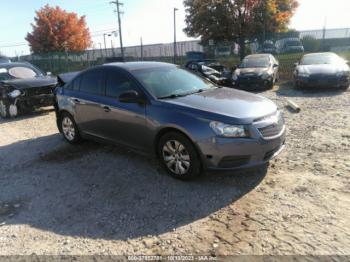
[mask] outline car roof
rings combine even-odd
[[[114,63],[109,63],[102,65],[105,66],[112,66],[116,67],[121,68],[128,71],[135,71],[145,69],[157,68],[164,67],[176,67],[176,65],[168,63],[160,62],[116,62]]]

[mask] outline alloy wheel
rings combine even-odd
[[[72,141],[75,139],[75,135],[76,133],[74,124],[70,118],[66,116],[62,120],[62,130],[64,135],[67,140]]]
[[[165,143],[162,150],[163,158],[164,161],[168,169],[172,172],[178,175],[184,175],[188,172],[191,165],[190,156],[189,152],[187,150],[183,144],[176,140],[170,140]]]

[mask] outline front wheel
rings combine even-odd
[[[188,180],[193,179],[197,177],[201,174],[202,168],[200,157],[191,141],[185,136],[179,133],[175,132],[171,132],[166,134],[161,137],[158,146],[158,154],[161,162],[164,167],[170,175],[178,179],[184,180]]]
[[[9,104],[2,100],[0,100],[0,114],[2,118],[9,118],[9,117],[13,118],[17,116],[18,114],[18,109],[17,105],[13,104]]]
[[[76,123],[71,115],[67,113],[63,113],[60,118],[60,128],[64,138],[65,138],[66,141],[72,144],[80,143],[81,139]]]

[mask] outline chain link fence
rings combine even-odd
[[[273,53],[280,62],[280,77],[284,80],[290,80],[292,77],[294,66],[305,53],[330,51],[337,53],[345,59],[350,60],[350,28],[345,28],[341,29],[324,29],[309,31],[290,31],[286,33],[270,34],[262,34],[252,38],[245,40],[244,52],[246,55],[257,53]],[[69,52],[58,53],[36,54],[16,58],[13,60],[27,61],[37,66],[43,70],[55,74],[72,71],[77,71],[85,69],[89,67],[106,63],[122,61],[120,48],[102,48],[75,53]],[[187,41],[176,43],[176,63],[182,65],[188,60],[201,59],[217,59],[223,64],[228,67],[233,67],[240,63],[241,58],[240,51],[242,47],[235,42],[218,42],[210,41],[206,44],[201,44],[200,41]],[[133,46],[124,48],[125,57],[125,61],[157,61],[174,63],[174,43],[161,44]]]

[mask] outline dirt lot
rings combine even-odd
[[[296,91],[286,85],[261,94],[276,101],[285,113],[288,130],[287,148],[279,157],[271,162],[269,167],[228,173],[210,173],[193,182],[181,182],[168,177],[155,160],[147,156],[139,155],[122,148],[106,146],[89,142],[76,147],[66,144],[56,130],[53,111],[44,111],[13,120],[0,120],[0,255],[19,254],[173,254],[312,254],[316,255],[335,254],[350,254],[350,90],[343,92],[308,92]],[[302,106],[302,113],[296,114],[286,109],[285,104],[289,97]]]

